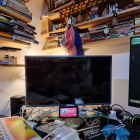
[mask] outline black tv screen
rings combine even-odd
[[[140,108],[140,36],[136,36],[138,37],[131,37],[130,54],[130,64],[129,79],[129,98],[128,105],[131,106]]]
[[[110,56],[59,56],[61,57],[56,56],[50,57],[52,56],[25,56],[26,76],[26,104],[33,106],[57,106],[69,104],[80,105],[111,104],[111,96],[112,62],[112,57]]]

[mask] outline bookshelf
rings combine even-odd
[[[56,22],[54,21],[57,20],[61,17],[59,17],[59,13],[58,13],[51,15],[45,19],[41,20],[41,22],[42,24],[47,23],[44,25],[48,25],[48,28],[47,26],[45,30],[44,26],[42,26],[42,32],[41,36],[44,38],[49,37],[47,36],[51,33],[52,34],[57,32],[57,33],[61,32],[65,32],[66,30],[65,28],[59,29],[61,30],[50,31],[50,28],[52,28],[52,24]],[[102,24],[104,24],[108,22],[111,22],[113,18],[113,14],[109,14],[107,18],[101,17],[91,20],[79,23],[74,25],[76,28],[81,29],[85,29],[90,27],[95,26]],[[118,18],[121,18],[133,15],[138,14],[140,13],[140,8],[138,7],[132,7],[134,8],[130,8],[126,10],[123,10],[117,13],[118,14]]]
[[[0,37],[0,46],[4,46],[16,48],[24,48],[30,46],[31,44],[26,42],[18,41],[13,40],[8,38],[2,37]],[[20,20],[26,23],[31,22],[31,19],[25,17],[17,13],[6,8],[2,6],[0,6],[0,13],[2,13],[10,16]]]
[[[109,47],[110,45],[110,47],[116,45],[121,45],[126,44],[130,45],[130,37],[135,37],[140,36],[140,35],[131,35],[133,36],[129,36],[117,38],[105,40],[93,42],[85,43],[83,45],[83,49],[90,49],[95,47],[96,45],[96,47],[107,46]],[[61,50],[61,52],[65,50],[61,47],[56,48],[50,49],[42,50],[42,52],[53,53],[60,52]]]
[[[47,49],[43,49],[42,52],[53,53],[60,52],[64,51],[63,47],[59,47],[57,48]]]
[[[68,7],[72,7],[70,6],[74,5],[74,1],[73,3],[72,1],[68,3],[57,8],[51,11],[51,14],[53,12],[57,12]]]
[[[51,34],[64,32],[67,30],[67,26],[66,28],[58,29],[60,30],[55,30],[51,32],[40,35],[45,38],[50,36],[48,35]]]
[[[31,44],[26,42],[16,41],[11,39],[0,37],[0,46],[4,46],[16,48],[24,48],[30,46]]]
[[[25,65],[21,64],[0,64],[0,67],[25,67]]]
[[[20,20],[27,23],[31,22],[31,19],[25,17],[19,14],[4,7],[0,6],[0,12],[8,15]]]

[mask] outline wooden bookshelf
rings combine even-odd
[[[28,43],[19,41],[14,41],[14,40],[1,37],[0,38],[0,46],[4,46],[16,48],[24,48],[29,46],[32,44]]]
[[[62,28],[58,30],[55,30],[51,32],[40,35],[45,38],[50,36],[48,35],[51,34],[52,34],[64,32],[67,30],[67,26],[66,28]]]
[[[94,42],[86,43],[83,44],[83,48],[86,49],[94,48],[94,46],[98,47],[103,46],[111,46],[118,45],[129,44],[130,46],[130,39],[131,37],[135,37],[140,36],[140,33],[139,35],[135,35],[123,37],[110,39],[106,40],[98,41]]]
[[[108,22],[112,21],[113,17],[113,14],[111,14],[106,17],[108,18],[101,17],[88,21],[84,22],[74,25],[76,27],[80,29],[83,29],[88,28],[94,26],[101,25],[99,24],[104,24]],[[138,7],[132,7],[134,8],[130,8],[126,10],[123,10],[117,13],[118,14],[118,18],[121,18],[133,15],[139,14],[140,12],[140,8]]]
[[[57,48],[47,49],[43,49],[42,52],[51,53],[61,52],[64,51],[63,47],[59,47]]]
[[[83,43],[83,49],[90,49],[95,47],[96,46],[97,47],[106,46],[110,47],[108,46],[121,45],[126,44],[130,45],[130,37],[135,37],[140,36],[140,33],[139,35],[135,35],[123,37],[111,39],[99,41],[86,43]],[[42,50],[43,52],[52,53],[60,52],[61,50],[61,52],[65,50],[61,47],[57,48],[50,49]]]
[[[113,14],[109,14],[107,18],[101,17],[91,20],[79,23],[74,25],[76,28],[80,29],[84,29],[95,26],[102,24],[104,24],[108,22],[111,22],[113,18]],[[133,15],[139,14],[140,12],[140,8],[138,7],[132,7],[134,8],[130,8],[126,10],[123,10],[117,13],[118,14],[118,18],[121,18]],[[53,26],[49,24],[53,24],[53,20],[57,19],[55,20],[59,19],[59,13],[55,13],[57,14],[54,14],[48,17],[49,25],[49,26],[48,29],[50,27]],[[46,31],[44,34],[43,31],[41,36],[45,38],[48,37],[49,33],[55,33],[55,31],[49,32],[49,30],[46,30]],[[65,32],[66,31],[65,29],[61,29],[56,31],[57,33],[61,32]],[[42,27],[43,29],[43,26]]]
[[[30,19],[19,14],[4,7],[0,6],[0,12],[7,15],[11,16],[22,21],[27,23],[31,22],[31,19]]]
[[[59,7],[55,9],[48,13],[57,12],[68,7],[70,7],[75,4],[75,3],[71,1],[71,2],[68,3]]]
[[[0,64],[0,67],[25,67],[25,65],[21,64]]]

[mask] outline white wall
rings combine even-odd
[[[132,107],[128,107],[128,89],[129,69],[129,53],[130,45],[128,44],[116,46],[115,47],[115,43],[114,46],[106,46],[98,47],[94,46],[92,49],[86,50],[85,51],[85,55],[108,55],[108,54],[112,55],[113,59],[112,78],[112,104],[116,103],[122,105],[125,109],[133,114],[138,113],[140,112],[140,109]],[[10,97],[11,96],[21,94],[21,95],[25,95],[25,80],[21,78],[24,74],[25,73],[24,68],[18,68],[0,67],[0,114],[6,115],[8,108],[8,104]],[[30,49],[24,48],[21,53],[21,60],[17,62],[23,65],[24,61],[24,56],[27,55],[50,55],[52,54],[43,53],[41,51],[43,47],[45,41],[46,40],[40,37],[41,31],[40,16],[42,5],[42,0],[31,0],[27,5],[29,9],[33,14],[33,19],[31,23],[30,24],[36,27],[37,36],[37,40],[41,43],[40,44]],[[63,52],[58,52],[60,53],[55,53],[51,55],[65,55],[65,53]]]
[[[24,76],[25,72],[25,68],[13,67],[0,67],[0,114],[5,115],[6,115],[7,112],[9,107],[9,101],[11,96],[18,95],[25,95],[25,80],[26,79],[20,78]],[[22,49],[20,60],[19,59],[18,64],[24,64],[24,56],[27,55],[50,55],[46,53],[42,53],[42,49],[45,41],[47,39],[45,39],[40,36],[41,32],[40,14],[41,13],[42,5],[43,0],[31,0],[27,5],[27,6],[33,15],[33,18],[31,23],[30,24],[36,27],[36,30],[37,34],[36,39],[37,40],[39,41],[39,45],[33,46],[33,47],[29,49],[25,48]]]
[[[94,46],[92,47],[94,48],[85,50],[84,56],[85,55],[112,55],[112,104],[118,104],[124,107],[124,109],[132,113],[133,114],[139,113],[140,111],[140,109],[139,108],[131,107],[128,106],[128,97],[129,79],[129,66],[130,44],[124,44],[117,46],[114,43],[114,46],[100,46],[102,47],[96,46],[98,47]],[[66,54],[64,52],[62,53],[58,52],[60,53],[55,53],[52,55],[62,55]]]

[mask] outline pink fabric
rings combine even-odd
[[[67,51],[69,55],[77,55],[77,52],[76,47],[74,43],[75,43],[75,34],[72,24],[70,28],[66,33],[65,36],[66,41],[66,45]]]

